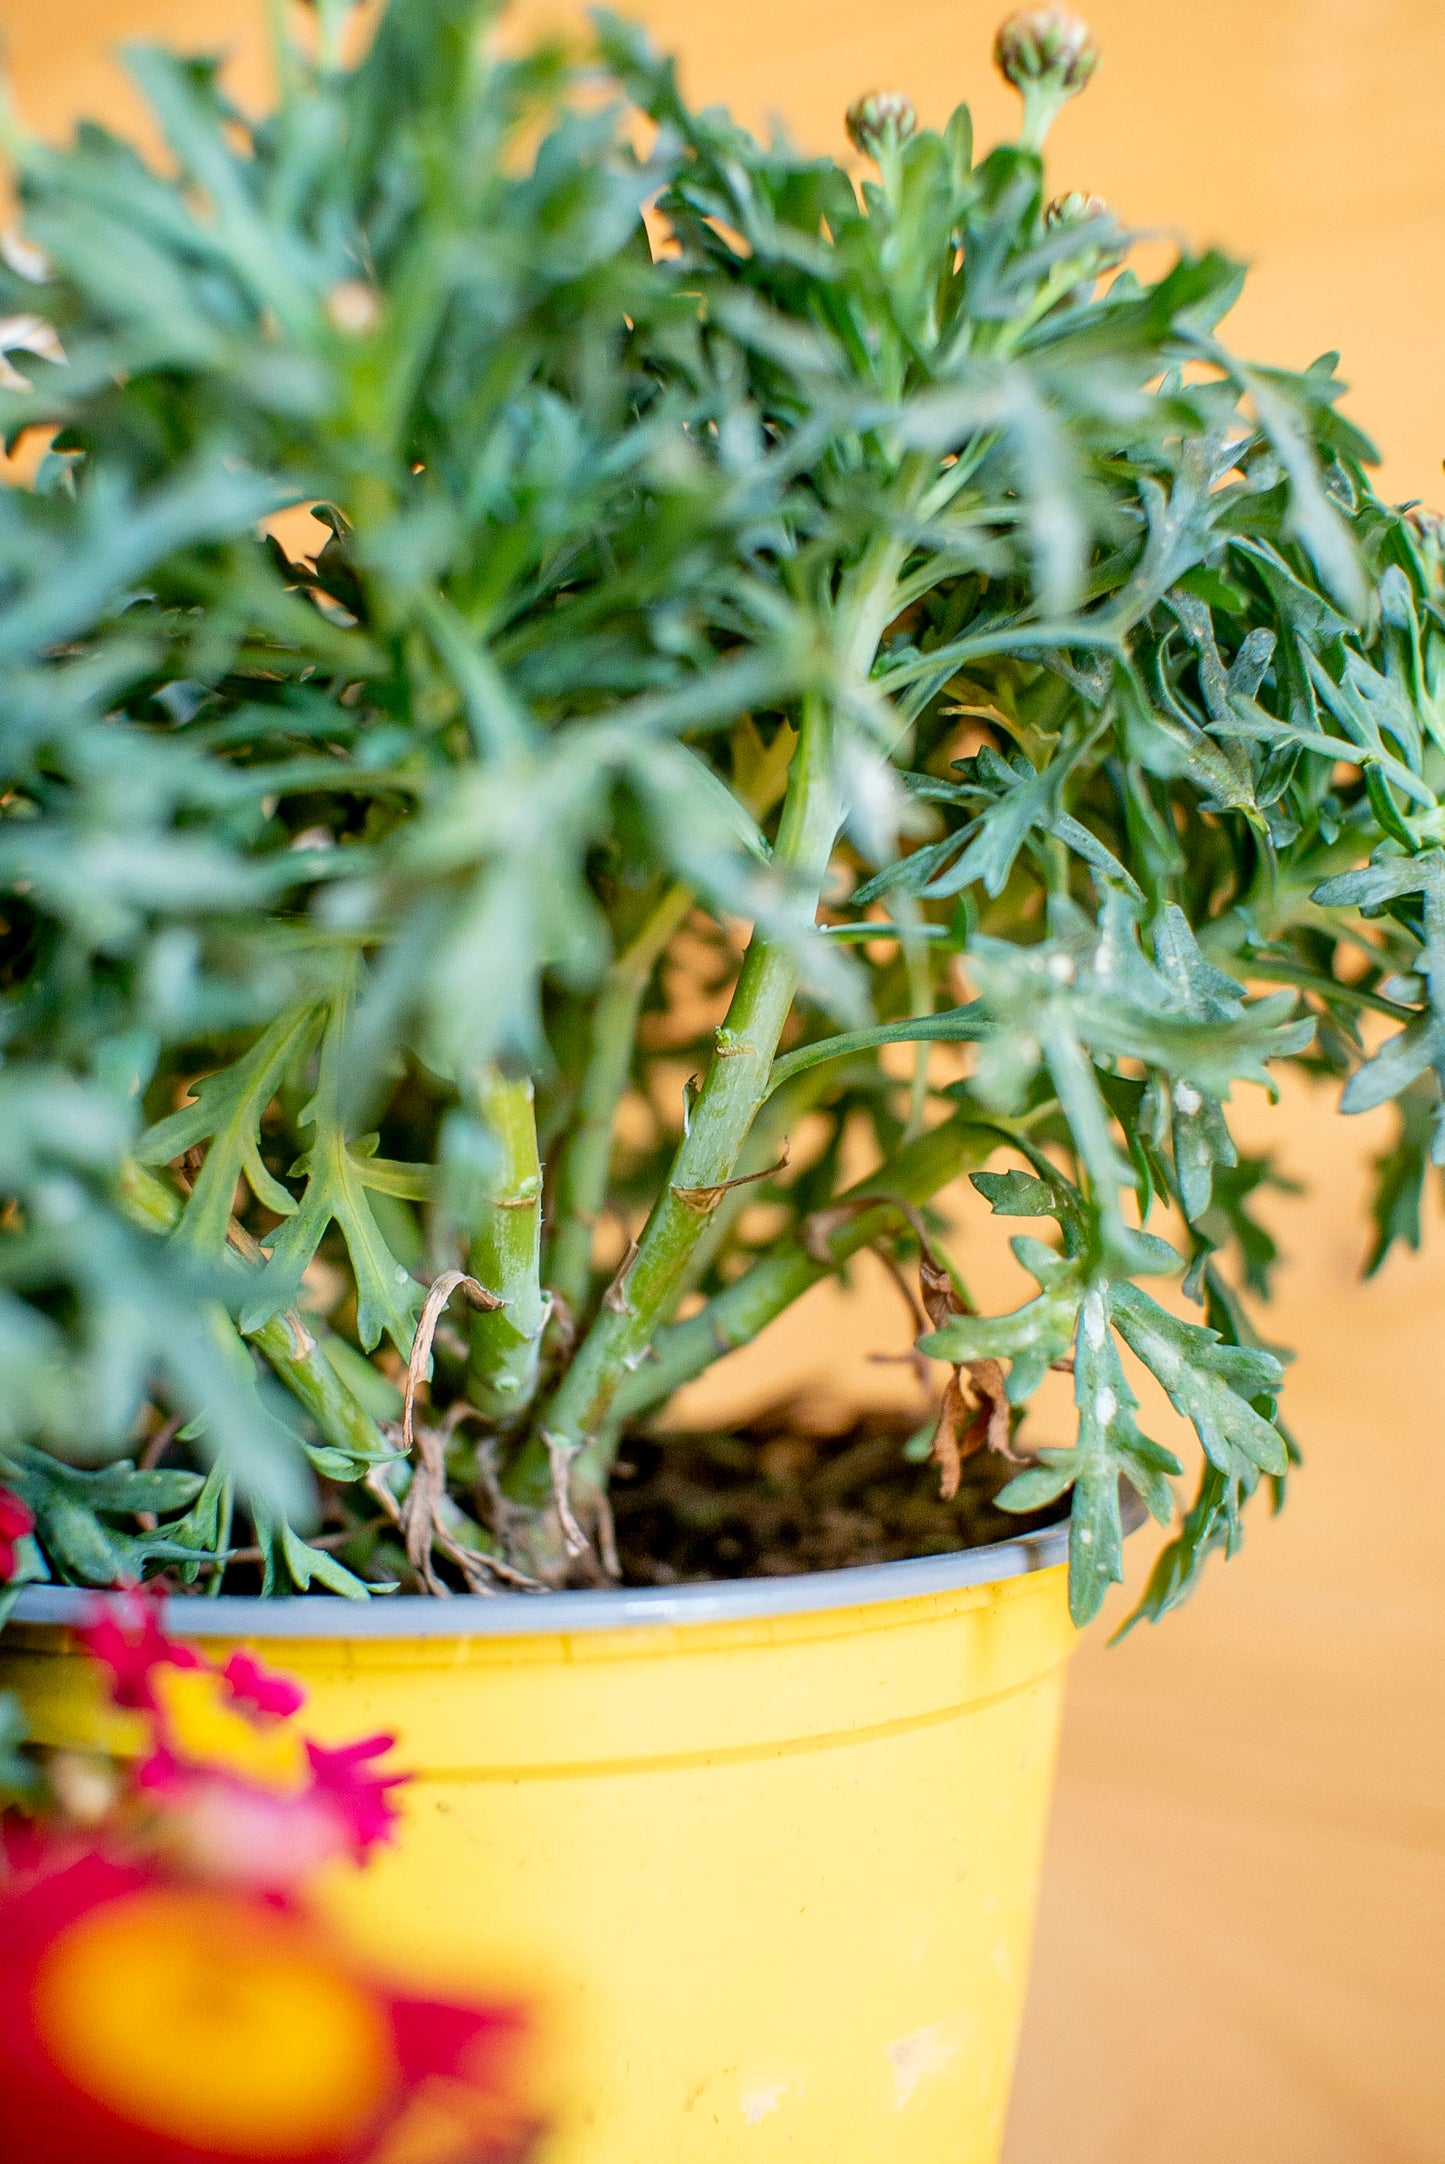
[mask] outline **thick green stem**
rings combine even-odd
[[[773,1057],[797,988],[797,964],[790,946],[753,935],[689,1128],[673,1161],[669,1184],[655,1205],[631,1263],[604,1302],[549,1410],[547,1428],[555,1443],[573,1451],[600,1430],[620,1381],[639,1363],[734,1169],[767,1086]],[[774,861],[796,882],[797,905],[811,922],[838,824],[831,778],[831,718],[820,700],[810,703],[793,763]],[[550,1490],[551,1464],[546,1438],[538,1435],[512,1470],[511,1484],[521,1500],[541,1502]]]
[[[908,988],[910,1014],[920,1018],[933,1013],[933,980],[927,948],[922,938],[905,936],[901,943]],[[922,1133],[926,1112],[931,1046],[921,1040],[914,1048],[908,1116],[904,1139],[910,1140]],[[914,896],[900,895],[896,912],[899,923],[916,930],[921,921],[921,912]]]
[[[663,1315],[669,1311],[707,1223],[719,1203],[767,1090],[772,1061],[797,989],[798,969],[794,943],[755,931],[688,1128],[673,1163],[669,1184],[651,1212],[636,1254],[605,1301],[548,1411],[546,1423],[520,1455],[508,1478],[518,1499],[539,1504],[550,1493],[554,1449],[574,1452],[593,1442],[595,1459],[606,1455],[601,1440],[612,1402],[623,1379],[640,1365]],[[839,812],[834,784],[833,711],[817,693],[806,700],[799,739],[790,769],[773,862],[788,884],[800,931],[812,924],[838,829]],[[907,544],[889,532],[878,537],[848,580],[834,620],[842,691],[866,680],[888,621]],[[915,494],[924,474],[921,463],[900,477],[900,498]],[[600,1479],[606,1470],[600,1463],[589,1469]]]
[[[471,1105],[490,1133],[498,1154],[470,1241],[468,1268],[472,1276],[506,1303],[499,1309],[472,1312],[467,1389],[469,1401],[488,1418],[509,1427],[525,1416],[536,1390],[542,1336],[548,1313],[540,1275],[542,1189],[531,1078],[509,1079],[490,1066],[477,1078]]]
[[[807,1290],[885,1233],[898,1229],[898,1203],[921,1204],[963,1171],[981,1166],[999,1143],[999,1133],[956,1116],[905,1145],[876,1172],[846,1192],[838,1207],[860,1206],[807,1246],[796,1237],[759,1261],[691,1317],[658,1333],[654,1359],[625,1379],[613,1403],[614,1418],[634,1418],[656,1406],[723,1355],[746,1344]]]
[[[588,1057],[579,1093],[576,1118],[565,1145],[557,1185],[556,1228],[545,1274],[547,1284],[575,1311],[583,1306],[591,1286],[593,1230],[606,1201],[614,1128],[618,1108],[630,1078],[640,1010],[655,965],[692,904],[692,892],[684,885],[669,886],[635,938],[612,964],[596,1007]]]
[[[759,1110],[738,1161],[737,1172],[745,1176],[770,1170],[800,1120],[826,1091],[838,1085],[838,1072],[815,1068],[791,1084],[775,1090]],[[730,1189],[708,1220],[669,1305],[659,1316],[659,1325],[669,1323],[680,1301],[700,1282],[730,1238],[740,1216],[760,1195],[760,1188],[750,1182]]]

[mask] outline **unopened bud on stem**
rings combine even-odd
[[[1096,231],[1090,236],[1090,253],[1096,258],[1099,270],[1110,268],[1122,262],[1128,252],[1126,236],[1117,227],[1107,203],[1097,195],[1077,189],[1051,199],[1045,210],[1045,226],[1051,233],[1072,228],[1095,227]]]
[[[917,132],[917,110],[903,93],[875,91],[860,97],[849,107],[845,121],[847,134],[854,147],[881,165],[884,159],[896,155]]]
[[[1044,213],[1046,226],[1051,229],[1085,224],[1108,216],[1108,207],[1101,197],[1076,189],[1055,197],[1048,204]]]
[[[1128,252],[1127,237],[1117,228],[1107,205],[1100,197],[1077,189],[1051,199],[1044,213],[1045,228],[1051,236],[1068,235],[1079,228],[1079,255],[1065,259],[1070,274],[1077,273],[1078,283],[1069,298],[1086,299],[1096,279],[1123,262]]]
[[[1041,8],[1022,11],[1006,20],[997,33],[993,55],[1002,74],[1019,92],[1024,102],[1023,144],[1037,150],[1061,107],[1087,85],[1099,65],[1099,49],[1090,29],[1081,19],[1064,8]]]

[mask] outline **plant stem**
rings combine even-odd
[[[821,1095],[837,1085],[840,1077],[819,1067],[771,1094],[760,1108],[738,1160],[737,1171],[743,1175],[764,1171],[773,1165],[791,1133]],[[764,1191],[750,1184],[732,1188],[709,1218],[670,1303],[658,1318],[660,1326],[671,1321],[679,1303],[702,1279],[731,1236],[739,1217]]]
[[[933,978],[927,949],[923,939],[905,934],[900,943],[908,987],[910,1013],[921,1018],[933,1013]],[[908,1116],[903,1139],[910,1141],[922,1133],[928,1094],[928,1074],[932,1047],[921,1040],[914,1048]],[[899,905],[896,913],[900,923],[915,931],[923,919],[915,897],[903,895],[898,897]]]
[[[964,1170],[981,1166],[998,1146],[1000,1133],[956,1115],[901,1147],[889,1161],[840,1197],[839,1207],[877,1197],[877,1205],[842,1219],[810,1248],[796,1237],[763,1258],[694,1315],[660,1332],[655,1344],[656,1359],[625,1379],[612,1406],[615,1418],[634,1418],[655,1406],[726,1353],[744,1345],[811,1286],[840,1268],[849,1258],[898,1225],[897,1203],[921,1204]]]
[[[633,940],[611,965],[596,1006],[591,1043],[579,1093],[576,1119],[565,1145],[557,1185],[557,1222],[545,1275],[547,1284],[576,1312],[584,1305],[591,1285],[593,1230],[606,1199],[616,1112],[629,1080],[641,1006],[656,963],[692,905],[692,889],[678,883],[667,888]]]
[[[673,1161],[669,1184],[655,1204],[630,1267],[592,1325],[549,1409],[548,1426],[555,1440],[574,1450],[599,1430],[621,1379],[641,1358],[730,1176],[767,1087],[773,1055],[797,988],[797,964],[790,947],[753,935],[692,1119]],[[775,860],[795,877],[812,916],[836,830],[836,811],[831,782],[831,718],[820,700],[810,700],[793,764]],[[541,1502],[550,1490],[551,1472],[546,1443],[539,1436],[512,1471],[522,1500]]]
[[[718,1206],[768,1087],[772,1061],[798,986],[798,964],[792,943],[754,931],[691,1121],[674,1159],[668,1186],[652,1210],[631,1264],[597,1316],[548,1410],[546,1429],[533,1436],[509,1473],[509,1485],[519,1500],[540,1505],[552,1489],[552,1450],[578,1451],[589,1442],[599,1443],[618,1386],[643,1360],[660,1319],[667,1312],[712,1212]],[[833,775],[833,707],[817,692],[805,699],[799,742],[792,758],[773,862],[790,885],[799,931],[812,925],[840,821]],[[835,620],[841,693],[866,681],[888,620],[907,545],[889,529],[877,537],[846,582]],[[922,470],[909,464],[899,486],[915,492]]]
[[[541,1339],[549,1311],[541,1287],[540,1262],[542,1189],[531,1079],[510,1079],[489,1065],[475,1081],[472,1108],[489,1130],[499,1155],[470,1240],[468,1272],[506,1304],[497,1310],[473,1310],[470,1326],[469,1401],[486,1417],[510,1428],[525,1416],[536,1390]]]

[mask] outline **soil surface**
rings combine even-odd
[[[1063,1516],[1062,1506],[1027,1515],[1002,1512],[992,1499],[1019,1467],[985,1451],[965,1459],[959,1492],[949,1503],[939,1500],[937,1465],[905,1456],[905,1444],[918,1449],[917,1431],[905,1420],[881,1412],[863,1416],[845,1433],[831,1436],[800,1433],[785,1407],[744,1429],[628,1440],[610,1488],[623,1581],[638,1586],[802,1573],[957,1551],[1016,1536]]]

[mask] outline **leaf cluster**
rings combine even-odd
[[[992,1208],[1054,1225],[1014,1245],[1041,1289],[1015,1316],[955,1316],[924,1352],[1004,1362],[1020,1408],[1052,1364],[1073,1363],[1078,1443],[1038,1453],[1005,1495],[1030,1510],[1072,1492],[1074,1612],[1089,1617],[1120,1570],[1122,1479],[1169,1526],[1178,1460],[1142,1433],[1124,1355],[1150,1372],[1200,1437],[1202,1483],[1145,1596],[1150,1615],[1180,1599],[1262,1481],[1278,1494],[1292,1451],[1275,1414],[1282,1369],[1245,1314],[1275,1255],[1249,1203],[1274,1175],[1231,1135],[1230,1096],[1289,1061],[1342,1080],[1344,1112],[1396,1104],[1400,1139],[1381,1169],[1374,1262],[1418,1233],[1428,1166],[1445,1162],[1445,646],[1439,530],[1374,498],[1330,355],[1301,374],[1246,365],[1219,338],[1242,273],[1211,253],[1141,281],[1109,214],[1057,215],[1031,138],[975,156],[969,115],[888,141],[873,180],[693,108],[640,32],[603,15],[587,48],[499,51],[481,0],[414,0],[386,11],[356,63],[339,60],[337,9],[277,45],[278,103],[259,118],[230,103],[216,62],[145,48],[131,59],[167,147],[159,163],[93,125],[55,149],[5,120],[24,228],[0,267],[6,443],[44,445],[33,487],[0,492],[0,1472],[38,1515],[37,1569],[89,1584],[171,1568],[185,1581],[339,1590],[556,1580],[606,1561],[605,1481],[625,1429],[867,1243],[907,1261],[915,1211],[965,1169]],[[398,1419],[427,1286],[466,1271],[501,1303],[435,1333],[419,1443]],[[1136,1282],[1174,1271],[1205,1317],[1188,1321]],[[928,1043],[969,1046],[966,1080],[941,1083]],[[901,1083],[886,1045],[923,1047]],[[846,1189],[861,1137],[877,1169]]]

